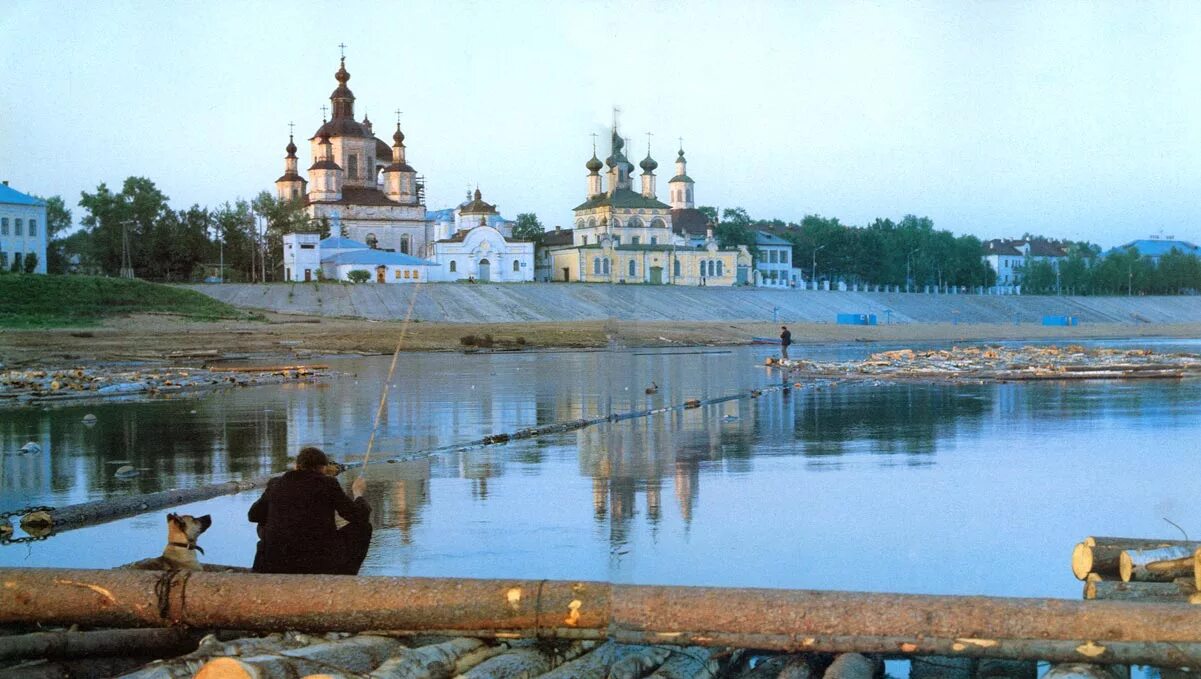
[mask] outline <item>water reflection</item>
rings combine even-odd
[[[1163,515],[1189,526],[1195,490],[1179,470],[1193,463],[1190,443],[1201,431],[1201,386],[1194,382],[1135,383],[869,384],[767,391],[763,396],[613,423],[506,445],[441,452],[414,460],[373,466],[367,478],[377,534],[364,572],[383,574],[591,578],[622,581],[1078,596],[1063,556],[1081,536],[1098,532],[1164,535]],[[170,400],[0,412],[0,449],[12,452],[29,440],[43,446],[43,454],[0,457],[0,508],[69,502],[264,474],[280,470],[301,445],[318,444],[348,460],[365,449],[387,358],[337,361],[346,377],[329,383],[220,392]],[[757,367],[765,352],[748,347],[726,353],[606,352],[479,356],[403,355],[378,435],[376,455],[443,447],[499,431],[708,397],[766,384],[771,375]],[[109,566],[150,555],[130,552],[130,545],[161,545],[161,514],[64,534],[19,550],[0,548],[0,564]],[[243,518],[254,494],[214,499],[193,508],[219,520],[204,546],[214,562],[247,563],[254,530]],[[130,482],[113,479],[114,464],[128,462],[143,472]],[[1004,563],[982,569],[980,554],[994,554],[1001,543],[1008,552]],[[88,411],[99,420],[91,429],[81,422]],[[1130,451],[1154,451],[1133,464]],[[652,380],[661,387],[656,395],[643,393]]]

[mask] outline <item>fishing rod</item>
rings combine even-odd
[[[383,385],[367,447],[357,478],[363,478],[373,449],[374,443],[387,399],[400,352],[403,347],[418,293],[423,282],[416,284],[410,297],[409,305],[402,323],[402,327],[398,339],[397,345],[393,353],[389,370]]]

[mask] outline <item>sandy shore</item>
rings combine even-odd
[[[776,337],[780,330],[778,324],[737,322],[650,322],[598,321],[478,324],[380,322],[357,319],[338,319],[269,314],[265,322],[196,322],[165,315],[145,315],[111,320],[100,326],[74,329],[0,330],[0,362],[7,366],[63,366],[92,361],[159,361],[231,358],[310,358],[324,354],[391,353],[399,342],[405,351],[463,351],[462,336],[490,334],[498,346],[522,346],[526,348],[599,348],[609,346],[611,339],[626,347],[747,344],[755,337]],[[870,327],[790,323],[795,342],[856,342],[978,341],[1156,337],[1201,338],[1201,323],[1177,324],[1091,324],[1071,327],[1001,324],[901,324]]]

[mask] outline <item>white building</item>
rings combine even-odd
[[[447,234],[449,223],[443,220],[434,227],[441,237],[431,244],[430,256],[441,266],[435,280],[451,281],[468,280],[483,282],[525,282],[534,280],[534,243],[511,239],[513,222],[507,222],[501,218],[496,206],[483,201],[481,192],[477,187],[471,200],[454,209],[453,214],[456,231]]]
[[[46,202],[9,188],[7,180],[0,185],[0,267],[7,271],[15,267],[23,271],[28,257],[37,258],[34,273],[46,273],[47,242],[46,233]]]
[[[321,268],[320,251],[320,235],[315,233],[292,233],[283,235],[283,250],[284,280],[298,282],[308,282],[316,279]]]
[[[788,288],[792,283],[791,277],[792,271],[792,243],[769,232],[759,231],[755,234],[757,253],[754,264],[754,283],[756,287],[771,287]]]
[[[996,239],[985,242],[983,260],[996,272],[995,292],[1020,292],[1023,269],[1028,261],[1048,261],[1057,271],[1061,260],[1067,259],[1067,254],[1063,247],[1057,244],[1040,240],[1017,240]]]
[[[436,263],[409,255],[363,247],[365,248],[344,250],[331,255],[323,255],[321,262],[322,277],[329,280],[345,281],[349,280],[349,272],[357,270],[366,270],[372,275],[370,282],[386,284],[402,284],[429,281],[438,268]]]

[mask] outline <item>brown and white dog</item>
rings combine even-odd
[[[196,552],[205,553],[197,544],[198,537],[212,525],[210,514],[198,517],[169,513],[167,517],[168,535],[168,542],[160,557],[145,559],[123,566],[121,568],[143,570],[185,570],[200,571],[204,570],[197,557]]]

